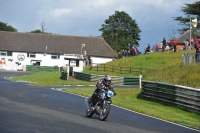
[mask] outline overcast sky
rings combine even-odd
[[[141,39],[139,49],[143,54],[145,46],[149,43],[151,46],[156,43],[160,43],[164,36],[168,41],[169,35],[174,30],[176,30],[180,28],[177,21],[174,21],[172,17],[183,16],[185,15],[181,11],[181,7],[186,3],[193,3],[198,0],[0,0],[0,21],[12,26],[18,30],[18,32],[29,32],[33,30],[40,29],[41,31],[41,24],[44,20],[45,24],[45,32],[49,32],[58,34],[62,35],[81,36],[99,36],[102,34],[99,30],[106,19],[117,11],[123,11],[130,15],[135,20],[142,32],[140,33]],[[180,36],[177,31],[176,37]]]

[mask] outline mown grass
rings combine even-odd
[[[61,73],[59,72],[38,72],[34,73],[30,75],[15,77],[10,80],[17,81],[26,81],[30,82],[34,85],[41,86],[50,86],[67,85],[89,85],[97,83],[95,82],[90,82],[74,79],[76,78],[70,77],[69,76],[68,80],[62,80],[60,79]]]
[[[115,89],[117,96],[113,97],[112,100],[113,104],[116,105],[132,110],[145,114],[158,118],[169,121],[179,124],[187,126],[193,128],[200,129],[200,115],[182,110],[178,108],[161,104],[156,102],[150,101],[143,99],[142,98],[140,94],[141,89],[126,89],[120,88],[122,89]],[[77,94],[88,97],[90,97],[94,90],[95,89],[83,88],[78,88],[76,89],[64,89],[65,91]]]

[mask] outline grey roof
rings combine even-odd
[[[93,56],[104,57],[114,57],[114,51],[103,38],[97,37],[90,37],[70,36],[58,35],[50,34],[46,34],[26,33],[12,32],[0,31],[0,50],[21,52],[25,52],[46,53],[67,54],[81,54],[81,45],[85,43],[85,48],[84,46],[83,51],[87,51],[87,55]],[[47,45],[47,49],[46,51],[46,47]]]
[[[187,40],[186,39],[190,40],[190,30],[187,30],[189,31],[184,32],[181,36],[177,38],[179,43],[184,43],[182,42]],[[197,36],[200,37],[200,30],[197,30]],[[191,34],[192,34],[192,33],[191,32]]]

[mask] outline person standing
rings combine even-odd
[[[156,51],[158,52],[159,47],[157,42],[156,44]]]
[[[178,39],[176,37],[173,42],[174,46],[174,52],[176,52],[176,46],[178,43]]]
[[[164,37],[162,43],[163,44],[162,47],[162,51],[163,53],[166,47],[166,39]]]
[[[186,39],[185,44],[185,50],[188,50],[189,41],[190,40]]]

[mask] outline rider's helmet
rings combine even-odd
[[[107,86],[111,85],[111,80],[112,80],[110,76],[106,75],[103,80],[103,83]]]

